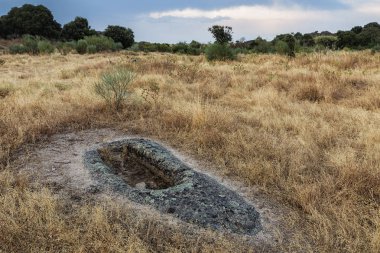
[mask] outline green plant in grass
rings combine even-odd
[[[212,61],[218,60],[222,61],[231,60],[235,60],[236,58],[236,54],[232,48],[227,44],[220,44],[217,43],[209,45],[205,50],[205,53],[207,60]]]
[[[136,77],[135,73],[127,69],[123,68],[118,68],[107,72],[103,73],[99,82],[95,83],[94,88],[96,94],[103,98],[109,106],[114,108],[118,112],[122,107],[123,102],[128,98],[129,93],[128,89],[130,84]]]
[[[42,40],[40,41],[39,41],[37,45],[38,45],[38,50],[40,54],[50,54],[54,53],[55,49],[55,47],[51,44],[52,43],[46,40]]]
[[[80,54],[85,54],[87,51],[88,44],[87,41],[83,40],[79,40],[77,43],[76,47],[76,51]]]

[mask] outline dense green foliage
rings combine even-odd
[[[38,49],[38,53],[43,54],[50,54],[54,52],[55,50],[55,48],[50,41],[44,40],[40,40],[37,45]]]
[[[6,16],[0,16],[0,38],[6,38],[8,33],[7,29],[5,25],[5,20]]]
[[[10,10],[7,15],[1,17],[0,26],[0,37],[15,36],[21,36],[25,34],[35,35],[42,36],[48,38],[58,38],[60,34],[61,30],[61,25],[55,21],[53,16],[50,10],[44,6],[40,5],[35,6],[30,4],[26,4],[21,7],[15,7]]]
[[[226,26],[215,25],[207,29],[210,31],[214,38],[216,43],[220,44],[224,44],[229,43],[232,41],[232,27]]]
[[[87,48],[88,46],[87,41],[83,39],[82,39],[78,41],[76,47],[76,51],[80,54],[85,54],[87,52]]]
[[[122,49],[123,47],[121,43],[116,43],[110,38],[102,35],[98,36],[99,35],[95,35],[91,36],[87,36],[77,42],[75,48],[77,52],[77,53],[82,54],[88,53],[92,54],[100,52],[105,52],[116,51]]]
[[[299,32],[290,34],[280,34],[270,41],[259,37],[253,40],[246,41],[242,39],[232,43],[232,27],[215,25],[208,29],[215,40],[215,44],[228,45],[224,47],[207,45],[194,41],[190,43],[180,42],[176,44],[143,42],[135,43],[133,31],[129,28],[110,24],[103,33],[92,30],[87,19],[82,17],[77,17],[72,21],[64,25],[62,29],[60,24],[56,22],[50,10],[42,5],[26,4],[20,7],[14,7],[5,15],[0,17],[0,37],[9,39],[23,37],[22,44],[13,45],[8,49],[12,53],[25,53],[34,54],[55,52],[55,48],[64,55],[71,52],[88,53],[95,53],[105,51],[114,51],[125,48],[136,51],[153,52],[164,52],[181,54],[198,55],[206,53],[207,58],[228,59],[230,54],[243,53],[276,53],[293,57],[299,52],[309,52],[331,50],[358,50],[371,49],[373,53],[379,52],[380,42],[380,24],[373,22],[363,26],[356,26],[348,31],[340,31],[333,33],[326,31],[303,34]],[[220,57],[215,56],[217,52],[221,53]]]
[[[9,47],[9,52],[12,54],[21,54],[26,53],[35,55],[40,54],[49,54],[54,53],[57,49],[61,54],[65,55],[71,52],[76,52],[80,54],[93,53],[108,51],[116,51],[122,49],[123,47],[121,43],[116,43],[110,38],[103,36],[87,36],[82,39],[77,41],[63,42],[59,42],[53,43],[50,41],[38,36],[24,35],[21,44],[15,44]]]
[[[47,54],[52,53],[55,51],[55,47],[51,44],[51,42],[47,40],[37,36],[25,35],[24,37],[23,35],[22,43],[13,45],[9,48],[10,53],[15,54],[21,54],[26,53],[36,55],[41,53],[43,54]]]
[[[115,42],[119,42],[122,44],[123,48],[128,48],[132,46],[134,42],[134,35],[133,31],[129,28],[121,27],[123,26],[108,26],[104,33],[104,35],[108,37],[113,39]]]
[[[98,36],[94,36],[88,36],[83,39],[87,42],[88,46],[95,46],[97,52],[110,51],[114,51],[119,50],[123,48],[122,44],[115,43],[112,38],[107,37],[102,35]]]
[[[96,34],[96,33],[93,29],[92,31],[87,19],[82,17],[76,17],[74,20],[64,25],[62,31],[61,37],[66,40],[78,40],[82,39],[86,36],[88,36]]]
[[[228,44],[223,44],[215,43],[210,45],[205,49],[205,53],[207,60],[212,61],[218,60],[223,61],[228,60],[232,60],[236,59],[236,55],[234,51]]]
[[[151,52],[173,53],[182,54],[199,55],[203,53],[204,45],[198,42],[193,40],[191,43],[182,42],[176,43],[178,44],[157,43],[141,42],[134,44],[130,49],[136,51]]]
[[[318,45],[322,48],[330,49],[334,49],[338,40],[336,36],[319,36],[315,38],[315,41],[317,45]]]

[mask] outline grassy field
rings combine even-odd
[[[209,231],[188,235],[179,227],[171,227],[153,218],[135,214],[131,208],[106,203],[87,203],[69,212],[64,201],[45,186],[31,187],[27,177],[15,172],[12,160],[16,150],[26,144],[37,142],[41,137],[59,132],[102,127],[120,128],[127,133],[139,134],[161,140],[202,161],[211,164],[220,174],[254,188],[292,210],[286,222],[293,231],[287,241],[279,242],[278,251],[321,252],[380,252],[380,55],[367,52],[337,52],[335,53],[299,55],[294,59],[273,55],[257,55],[241,56],[238,61],[209,63],[204,58],[164,54],[133,54],[129,53],[86,55],[19,56],[3,55],[4,64],[0,66],[0,196],[0,252],[149,252],[156,251],[179,252],[245,252],[253,249],[238,240],[218,235]],[[102,72],[121,66],[137,72],[137,78],[131,86],[131,96],[121,112],[114,113],[93,93],[93,86]]]

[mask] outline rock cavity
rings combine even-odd
[[[207,228],[218,230],[226,230],[233,233],[253,235],[261,230],[258,212],[238,194],[222,185],[215,180],[208,176],[193,170],[160,144],[146,139],[134,138],[114,142],[102,145],[99,149],[89,151],[85,153],[85,164],[93,178],[98,183],[97,187],[105,187],[111,190],[127,196],[131,200],[141,204],[152,206],[161,212],[170,214],[186,222]]]

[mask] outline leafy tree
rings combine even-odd
[[[291,34],[282,34],[276,36],[272,43],[275,45],[275,48],[277,52],[281,54],[285,54],[291,57],[295,57],[295,49],[296,41],[293,35]]]
[[[74,19],[75,20],[68,23],[63,26],[62,33],[61,35],[63,39],[70,40],[78,40],[82,39],[86,36],[94,35],[95,31],[90,29],[92,28],[90,27],[87,19],[82,17],[77,17]]]
[[[351,31],[338,31],[337,36],[337,40],[336,44],[337,48],[341,49],[346,47],[353,48],[357,47],[358,43],[357,35],[355,32]]]
[[[290,34],[286,34],[284,38],[284,42],[286,43],[288,47],[288,52],[287,50],[286,54],[291,57],[295,57],[295,48],[296,42],[295,37]]]
[[[313,36],[310,34],[304,34],[300,40],[300,44],[305,47],[311,47],[315,46],[315,42]]]
[[[50,10],[43,5],[39,5],[35,6],[30,4],[26,4],[21,7],[15,7],[10,10],[7,15],[2,17],[2,26],[7,28],[6,35],[10,35],[21,36],[25,34],[35,35],[42,36],[48,38],[58,38],[61,30],[61,25],[55,21],[53,16]]]
[[[354,27],[350,30],[356,34],[358,34],[362,32],[363,28],[364,27],[358,26],[356,26]]]
[[[115,42],[119,42],[122,43],[123,47],[126,48],[131,47],[134,43],[134,35],[133,31],[129,28],[127,28],[120,26],[115,26],[109,25],[111,26],[108,26],[104,33],[105,36],[112,38]]]
[[[303,38],[303,37],[302,33],[298,32],[295,34],[294,33],[294,38],[299,41]]]
[[[202,45],[200,42],[194,40],[188,45],[192,48],[199,49],[201,49]]]
[[[215,25],[208,29],[212,34],[218,44],[226,44],[231,42],[232,40],[232,27],[227,26],[223,26]]]
[[[334,49],[335,46],[337,41],[337,37],[328,35],[323,35],[315,38],[315,43],[325,48],[332,49]]]
[[[366,48],[370,48],[378,44],[380,44],[380,26],[378,23],[374,22],[372,23],[370,23],[364,26],[363,30],[357,35],[358,37],[358,42],[360,46]]]
[[[189,45],[185,42],[180,42],[178,43],[173,45],[172,48],[173,53],[186,54],[189,52]]]
[[[371,22],[373,23],[369,23],[363,27],[365,28],[363,29],[374,28],[380,29],[380,24],[376,22]]]
[[[0,16],[0,38],[6,38],[7,33],[5,24],[5,20],[4,16]]]
[[[254,52],[259,53],[267,53],[271,52],[273,48],[272,47],[271,43],[266,40],[261,38],[262,37],[257,37],[256,39],[250,42],[249,47],[249,48],[254,50]]]

